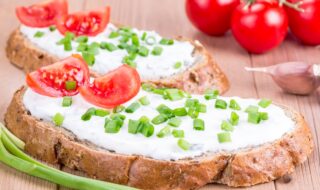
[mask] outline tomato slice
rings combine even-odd
[[[80,12],[62,16],[57,19],[57,24],[56,22],[57,27],[60,32],[60,33],[64,34],[68,31],[73,33],[78,36],[83,35],[90,36],[94,36],[98,34],[103,31],[109,22],[110,16],[110,7],[108,6],[103,10],[97,11],[93,11],[86,13]]]
[[[78,93],[78,87],[85,85],[88,85],[90,76],[88,67],[82,57],[78,55],[73,56],[69,57],[51,65],[47,66],[41,68],[36,71],[29,73],[26,78],[26,82],[31,89],[40,94],[52,97],[72,96]]]
[[[28,26],[33,27],[47,27],[55,24],[55,22],[56,18],[61,16],[62,15],[67,15],[68,13],[68,5],[67,0],[50,0],[45,2],[37,4],[32,5],[27,7],[17,7],[16,10],[16,14],[21,23]]]
[[[93,83],[87,86],[83,86],[79,88],[81,95],[89,102],[97,106],[108,108],[112,108],[126,102],[135,96],[139,92],[140,86],[141,81],[138,72],[134,69],[127,65],[123,65],[115,70],[110,72],[103,76],[95,79]]]

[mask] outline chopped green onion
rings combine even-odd
[[[66,81],[65,84],[65,88],[68,92],[69,91],[75,90],[77,86],[77,82],[72,80],[73,81]]]
[[[144,96],[139,99],[140,104],[145,105],[149,105],[150,103],[149,98],[148,100],[147,96]]]
[[[99,53],[100,44],[96,42],[91,43],[88,47],[87,52],[94,55],[100,54]]]
[[[123,105],[119,105],[117,106],[113,109],[113,113],[118,113],[122,112],[125,108]]]
[[[127,43],[129,40],[130,39],[129,36],[122,36],[120,40],[118,41],[122,43]]]
[[[155,88],[156,87],[152,84],[148,83],[143,83],[141,86],[144,91],[150,92],[154,90]]]
[[[79,43],[87,43],[88,41],[88,37],[86,36],[80,36],[76,38],[75,41]]]
[[[65,37],[61,39],[61,40],[56,43],[59,45],[64,45],[64,50],[67,51],[71,51],[72,49],[72,45],[71,43],[75,36],[74,34],[70,32],[66,32]]]
[[[162,55],[161,54],[163,50],[163,48],[159,46],[155,46],[152,51],[151,53],[156,56]]]
[[[147,36],[145,40],[146,44],[150,45],[154,45],[156,42],[156,41],[155,37],[151,36],[148,36],[148,38]]]
[[[106,122],[104,128],[105,128],[105,132],[108,133],[118,133],[121,127],[121,123],[117,120],[108,120],[110,121]]]
[[[190,108],[189,108],[188,112],[188,116],[189,116],[194,119],[198,117],[199,113],[199,112],[195,110],[197,109],[192,107]]]
[[[64,50],[67,51],[71,51],[72,49],[72,45],[70,40],[69,42],[65,42],[64,45]]]
[[[183,139],[179,139],[177,143],[180,148],[184,150],[189,150],[191,146],[191,144],[187,141]]]
[[[118,120],[117,119],[124,121],[126,118],[126,116],[118,113],[115,113],[111,115],[110,118],[114,120]]]
[[[140,122],[145,123],[149,122],[151,120],[146,116],[141,116],[139,120]]]
[[[173,114],[176,116],[186,116],[187,114],[187,110],[183,107],[179,108],[177,108],[173,110]]]
[[[101,49],[105,49],[109,51],[110,52],[112,52],[118,49],[114,44],[106,42],[102,42],[101,41],[100,46]]]
[[[132,134],[136,134],[140,131],[138,131],[139,129],[140,121],[136,120],[135,120],[130,119],[128,125],[128,132]]]
[[[220,132],[222,133],[218,133],[217,136],[219,143],[225,143],[233,141],[231,139],[231,134],[228,132]]]
[[[117,31],[112,31],[109,35],[108,37],[111,39],[116,38],[120,35],[119,34]]]
[[[156,108],[159,113],[162,114],[166,115],[169,119],[170,118],[174,116],[173,113],[172,109],[167,106],[163,104],[161,104]]]
[[[133,61],[136,57],[136,54],[132,53],[124,57],[122,61],[128,65],[134,68],[136,67],[136,63]]]
[[[53,117],[54,118],[52,118],[55,125],[57,126],[61,126],[64,120],[64,116],[60,113],[56,113]]]
[[[147,123],[143,123],[142,127],[141,132],[145,137],[149,137],[153,135],[154,131],[154,126],[148,122]]]
[[[228,131],[233,131],[234,129],[233,125],[227,121],[224,120],[224,122],[223,120],[220,126],[221,130]]]
[[[228,108],[227,107],[227,102],[221,99],[217,99],[215,103],[215,108],[224,109]]]
[[[180,118],[177,118],[176,117],[169,119],[168,124],[169,125],[175,127],[179,127],[181,123],[182,122]]]
[[[261,120],[268,120],[269,117],[267,112],[259,112],[259,113]]]
[[[166,96],[167,97],[172,101],[180,100],[184,98],[184,96],[181,92],[181,90],[177,89],[166,89],[165,88],[164,93]]]
[[[163,95],[165,95],[164,90],[166,89],[162,88],[155,88],[155,90],[154,88],[152,92],[155,94],[161,95],[165,97],[163,98],[167,98]]]
[[[121,42],[117,47],[120,49],[126,49],[129,45],[125,43]]]
[[[205,104],[200,103],[196,105],[196,111],[202,113],[206,113],[207,109],[205,108],[207,108]]]
[[[62,105],[63,107],[67,107],[71,106],[72,102],[72,97],[63,97]]]
[[[131,40],[132,44],[136,46],[140,46],[140,44],[139,39],[137,35],[132,35]]]
[[[206,91],[204,96],[206,100],[216,99],[218,97],[219,93],[219,91],[217,90],[208,90]]]
[[[56,27],[54,26],[50,26],[49,29],[50,32],[52,32],[56,30]]]
[[[167,126],[163,128],[157,133],[157,137],[162,138],[166,136],[170,135],[171,131],[170,127],[168,126]]]
[[[230,122],[232,125],[237,125],[239,121],[239,116],[236,112],[232,112],[231,111]]]
[[[166,122],[168,119],[168,117],[167,116],[163,114],[159,114],[159,115],[153,118],[151,122],[156,125]]]
[[[134,113],[140,106],[141,105],[137,102],[134,102],[128,106],[125,110],[125,112],[130,113]]]
[[[39,38],[43,37],[45,33],[40,31],[37,31],[34,35],[35,38]]]
[[[193,127],[195,130],[199,130],[203,131],[205,129],[205,125],[203,120],[201,119],[194,119],[193,122]]]
[[[144,31],[141,37],[142,38],[140,39],[144,41],[146,39],[147,35],[146,31],[145,33]]]
[[[172,135],[176,138],[184,138],[184,131],[183,130],[179,130],[175,129],[172,131]]]
[[[187,108],[193,107],[197,107],[195,106],[199,104],[199,100],[197,99],[187,99],[185,103],[185,107],[189,107]]]
[[[106,110],[102,109],[96,109],[95,112],[95,114],[93,115],[97,116],[104,117],[109,114],[110,114],[110,112]]]
[[[145,46],[140,46],[138,52],[139,55],[144,57],[148,56],[149,52],[149,48],[148,50]]]
[[[79,52],[83,52],[87,51],[88,47],[89,46],[85,43],[79,43],[78,47],[77,48],[78,53]]]
[[[182,63],[183,62],[179,61],[175,63],[174,66],[175,69],[179,69],[182,65]]]
[[[168,39],[162,38],[159,43],[162,45],[173,45],[174,44],[174,40],[170,39]]]
[[[245,112],[250,113],[257,113],[259,109],[259,107],[250,105],[251,106],[248,106],[245,110]]]
[[[248,122],[251,123],[255,124],[259,124],[261,120],[260,113],[258,112],[249,112],[248,115]]]
[[[259,106],[263,108],[267,108],[272,102],[271,100],[267,99],[261,99],[259,103],[258,104]]]
[[[89,108],[81,117],[81,118],[83,121],[87,121],[90,120],[92,115],[95,115],[95,110],[97,109],[93,108]]]
[[[229,108],[236,110],[241,110],[241,109],[240,105],[235,101],[237,100],[231,99],[230,101]]]
[[[94,54],[93,54],[86,52],[82,52],[82,56],[85,62],[90,66],[92,66],[95,62],[95,58]]]

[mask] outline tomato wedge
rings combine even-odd
[[[81,95],[89,102],[97,106],[108,108],[112,108],[126,102],[135,96],[139,92],[140,86],[141,81],[138,72],[134,69],[127,65],[123,65],[115,70],[110,72],[103,76],[95,79],[93,83],[87,86],[83,86],[79,88]]]
[[[57,21],[56,25],[60,33],[64,34],[68,31],[73,33],[78,36],[83,35],[90,36],[94,36],[98,34],[103,31],[109,22],[110,16],[110,8],[108,5],[105,9],[98,11],[91,11],[87,13],[81,12],[71,14],[62,16],[57,19]]]
[[[16,14],[21,23],[28,26],[33,27],[47,27],[55,24],[55,22],[56,18],[61,16],[62,15],[67,15],[68,13],[68,5],[67,0],[50,0],[45,2],[37,4],[32,5],[27,7],[17,7],[16,10]]]
[[[26,78],[26,81],[29,87],[36,92],[43,95],[53,97],[72,96],[78,93],[78,87],[89,84],[89,76],[90,78],[89,70],[87,65],[80,55],[74,55],[51,65],[47,66],[41,68],[36,71],[29,73]]]

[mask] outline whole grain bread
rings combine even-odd
[[[25,149],[27,153],[41,160],[51,164],[56,164],[80,171],[90,177],[111,182],[127,185],[143,189],[196,189],[209,183],[219,183],[234,187],[245,186],[249,186],[274,180],[292,172],[296,166],[304,162],[311,153],[313,149],[312,135],[303,117],[299,114],[287,108],[283,107],[287,115],[295,122],[296,126],[293,130],[283,135],[281,139],[256,147],[250,147],[233,152],[215,152],[192,158],[173,161],[168,161],[158,160],[138,155],[128,155],[120,154],[96,147],[92,144],[78,140],[74,135],[60,127],[56,127],[50,122],[43,121],[33,117],[30,113],[24,106],[22,100],[26,87],[21,87],[15,94],[5,116],[5,122],[8,129],[26,143]]]
[[[177,37],[176,40],[187,40],[195,46],[194,54],[201,57],[194,65],[183,72],[168,77],[156,80],[143,80],[143,82],[150,82],[162,87],[168,87],[179,88],[190,93],[194,93],[199,94],[208,89],[216,89],[223,93],[229,89],[229,82],[226,76],[215,61],[213,59],[209,52],[197,41],[188,40],[181,37]],[[59,61],[59,58],[39,48],[29,40],[21,33],[18,27],[10,36],[7,42],[6,52],[7,56],[11,63],[22,69],[27,73],[35,70],[43,66]],[[96,73],[92,72],[92,76],[100,76]]]

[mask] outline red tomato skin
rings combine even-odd
[[[194,26],[204,33],[213,36],[221,36],[230,29],[230,25],[231,17],[232,13],[236,7],[240,4],[240,0],[186,0],[185,8],[188,17]]]
[[[123,65],[115,70],[110,72],[103,76],[96,78],[94,82],[87,86],[83,86],[79,88],[80,93],[84,99],[93,104],[100,107],[107,108],[112,108],[122,104],[128,101],[135,96],[139,91],[141,83],[140,77],[136,69],[132,68],[127,65]]]
[[[247,7],[243,4],[238,6],[234,12],[232,18],[231,25],[231,29],[233,34],[235,38],[243,48],[252,53],[260,54],[270,50],[278,46],[284,39],[287,33],[288,29],[288,19],[284,9],[277,4],[279,3],[272,1],[257,1],[257,2]]]
[[[291,8],[287,7],[286,6],[286,10],[289,20],[289,26],[291,31],[294,36],[304,44],[309,45],[319,45],[320,43],[320,0],[304,0],[302,6],[301,4],[300,8],[304,9],[304,12],[300,12]],[[291,0],[291,2],[297,2],[292,0]]]
[[[48,27],[55,24],[56,18],[68,14],[68,4],[67,0],[50,0],[52,1],[47,1],[42,3],[36,4],[26,7],[20,6],[22,7],[16,7],[16,14],[21,23],[27,26],[32,27]]]

